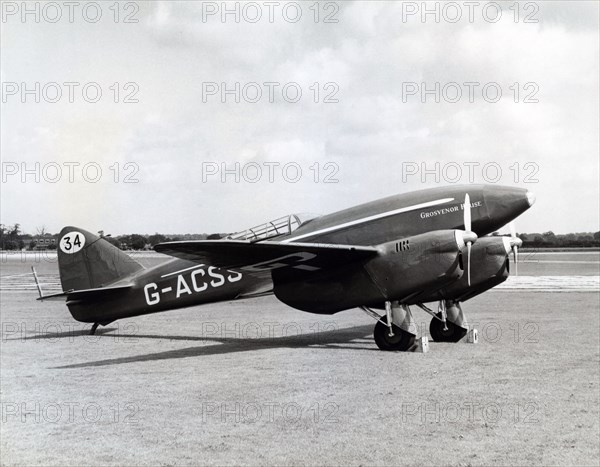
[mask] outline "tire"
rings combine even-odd
[[[436,318],[432,318],[429,329],[432,339],[436,342],[451,342],[455,343],[461,340],[467,333],[467,329],[461,327],[449,321],[446,321],[447,330],[445,332],[443,322]],[[441,313],[436,314],[441,320]]]
[[[414,344],[416,336],[403,330],[395,325],[392,325],[394,336],[392,337],[389,336],[389,328],[387,325],[387,317],[383,316],[376,324],[374,330],[374,338],[377,345],[380,350],[389,351],[408,351]]]

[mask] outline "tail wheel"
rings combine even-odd
[[[403,330],[397,326],[392,324],[393,336],[389,337],[389,328],[387,325],[387,320],[386,316],[383,316],[380,321],[377,322],[374,329],[374,338],[376,343],[380,350],[389,351],[408,351],[414,344],[416,336]]]
[[[446,321],[447,330],[444,330],[444,323],[440,321],[441,317],[441,313],[437,313],[436,315],[439,319],[433,318],[431,321],[429,330],[434,341],[439,342],[459,342],[467,333],[467,329],[461,327],[449,321]]]

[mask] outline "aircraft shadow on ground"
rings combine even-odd
[[[80,336],[88,336],[91,338],[105,334],[111,336],[110,332],[119,330],[117,328],[112,327],[108,328],[97,329],[95,336],[90,336],[89,330],[76,330],[61,332],[54,333],[46,332],[33,332],[33,334],[27,336],[2,339],[8,341],[24,341],[31,340],[54,339],[68,338]]]
[[[149,361],[218,355],[223,354],[281,348],[313,348],[379,351],[373,344],[371,339],[364,339],[371,336],[373,327],[369,325],[364,325],[351,328],[347,328],[324,332],[281,337],[257,338],[232,338],[193,336],[148,335],[119,334],[119,338],[142,339],[184,340],[207,342],[209,345],[198,346],[134,356],[107,359],[83,363],[53,367],[57,369],[63,369],[102,366]],[[104,332],[104,337],[111,337],[111,335]]]

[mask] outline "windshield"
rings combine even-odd
[[[309,213],[298,213],[296,214],[290,214],[242,231],[228,235],[226,239],[245,240],[262,240],[292,233],[296,229],[320,215]]]

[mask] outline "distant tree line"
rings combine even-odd
[[[34,235],[23,233],[19,223],[9,226],[0,223],[0,250],[15,250],[56,249],[58,244],[58,234],[49,234],[44,226],[37,228],[37,233]],[[213,239],[219,239],[225,236],[225,233],[204,234],[173,234],[165,235],[157,233],[151,235],[133,234],[120,235],[115,237],[99,232],[102,237],[113,245],[123,250],[149,250],[159,243],[174,241],[183,241]],[[44,242],[47,238],[48,242]]]
[[[26,235],[21,234],[20,224],[17,223],[12,226],[5,226],[4,224],[0,224],[0,249],[5,250],[14,250],[21,249],[25,248]]]
[[[151,235],[132,234],[113,237],[104,236],[105,239],[118,248],[125,250],[148,250],[153,248],[156,244],[174,241],[184,241],[214,239],[218,239],[227,234],[191,234],[165,235],[157,233]]]
[[[541,233],[518,233],[519,238],[523,241],[523,247],[534,248],[581,248],[600,247],[600,232],[591,233],[591,232],[560,234],[555,234],[551,231]],[[495,232],[491,235],[495,236],[499,234]]]
[[[579,248],[600,247],[600,232],[590,233],[585,232],[583,233],[556,234],[551,231],[539,233],[518,234],[523,241],[523,247],[544,248]]]
[[[587,232],[580,233],[558,234],[549,231],[542,233],[519,233],[518,235],[523,241],[523,247],[536,248],[581,248],[600,247],[600,232],[591,233]],[[170,234],[166,235],[157,233],[151,235],[133,234],[121,235],[114,237],[101,233],[104,239],[122,250],[149,250],[159,243],[174,241],[205,240],[220,239],[228,234],[222,233],[204,234]],[[56,249],[58,242],[58,234],[51,234],[47,232],[45,227],[38,227],[36,235],[21,233],[20,223],[9,226],[0,223],[0,250],[40,249],[39,239],[52,238],[57,240],[42,247],[49,249]],[[492,236],[498,236],[499,232],[494,232]]]

